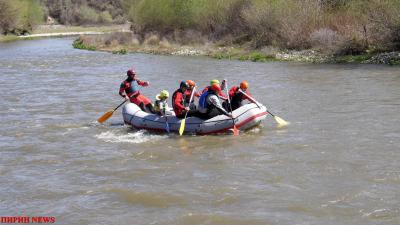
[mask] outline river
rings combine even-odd
[[[0,177],[0,216],[48,216],[56,218],[56,224],[257,224],[283,225],[400,224],[400,68],[380,65],[325,65],[281,62],[259,63],[211,59],[202,57],[164,56],[141,54],[118,55],[72,49],[72,38],[60,38],[0,43]],[[228,78],[228,85],[238,84],[243,79],[249,80],[251,94],[278,116],[290,122],[289,126],[280,129],[272,117],[268,116],[261,126],[239,135],[187,136],[163,135],[134,130],[124,125],[120,109],[103,126],[95,122],[103,113],[115,107],[123,100],[118,94],[119,86],[129,67],[134,67],[141,79],[150,81],[150,86],[141,91],[152,99],[162,88],[174,92],[181,80],[192,79],[201,87],[206,86],[210,80]]]

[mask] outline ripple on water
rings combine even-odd
[[[97,138],[106,142],[115,143],[143,143],[153,141],[155,141],[168,138],[168,136],[164,135],[159,135],[149,134],[148,132],[144,131],[138,131],[128,132],[127,134],[126,130],[125,130],[115,129],[117,130],[105,131],[100,133],[100,134],[94,136]]]
[[[187,204],[185,198],[175,195],[159,192],[144,192],[125,189],[110,189],[109,192],[117,194],[121,199],[131,204],[139,204],[148,207],[155,207],[164,208],[175,205],[178,205],[182,206]]]
[[[267,224],[274,224],[270,221],[256,218],[251,218],[251,216],[246,217],[240,217],[236,215],[226,214],[215,214],[195,213],[188,213],[172,223],[170,224],[214,224],[219,225],[219,224],[223,225],[228,224],[242,225],[252,224],[256,225],[258,224],[262,225]]]

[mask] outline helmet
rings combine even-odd
[[[197,86],[196,85],[196,83],[195,82],[191,80],[187,80],[186,83],[191,87]]]
[[[211,90],[212,90],[218,93],[221,92],[221,88],[219,84],[212,84],[211,86]]]
[[[169,92],[166,90],[162,90],[156,97],[157,100],[165,99],[169,97]]]
[[[163,98],[168,98],[169,96],[169,92],[166,90],[162,90],[160,93],[160,97]]]
[[[129,69],[127,72],[127,76],[132,76],[136,75],[136,73],[134,69]]]
[[[216,84],[220,84],[219,80],[214,79],[210,81],[210,85]]]
[[[246,81],[242,81],[240,84],[240,89],[245,90],[247,90],[249,86],[248,82]]]
[[[187,88],[189,87],[189,86],[187,82],[185,81],[181,81],[180,86],[180,88],[184,88],[182,87]]]

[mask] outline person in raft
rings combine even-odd
[[[216,83],[214,83],[207,89],[209,90],[205,92],[200,96],[199,103],[199,112],[203,114],[202,118],[207,119],[213,118],[213,117],[224,114],[225,115],[229,117],[232,117],[232,115],[226,111],[226,110],[222,105],[222,101],[220,96],[222,95],[222,91],[220,85]]]
[[[188,117],[193,116],[199,117],[201,115],[198,111],[198,110],[188,108],[190,107],[185,106],[185,94],[186,92],[189,88],[189,84],[185,81],[181,81],[180,86],[173,94],[172,97],[172,103],[173,109],[177,118],[184,118],[186,114],[186,112]]]
[[[220,96],[219,96],[222,101],[223,102],[227,101],[228,97],[229,96],[227,96],[221,91],[223,90],[224,90],[226,85],[226,81],[225,79],[223,80],[221,86],[219,80],[215,79],[214,79],[210,81],[210,86],[205,87],[202,91],[201,94],[202,92],[202,94],[206,92],[210,89],[213,84],[217,84],[220,85],[221,89],[221,90]]]
[[[156,94],[156,98],[154,106],[155,112],[159,115],[163,116],[167,114],[170,114],[170,109],[168,106],[167,100],[169,96],[169,92],[166,90],[162,90],[157,96]]]
[[[241,92],[239,91],[241,90],[249,96],[251,97],[251,95],[247,90],[249,86],[248,82],[246,81],[242,81],[239,86],[234,86],[230,89],[229,94],[230,99],[231,103],[232,110],[234,110],[241,107],[243,105],[242,101],[247,99],[249,101],[254,103],[254,101],[253,100],[249,98]]]
[[[195,82],[191,80],[187,80],[186,82],[189,86],[189,87],[185,92],[185,105],[189,106],[190,109],[196,109],[196,105],[194,103],[194,97],[200,98],[201,94],[200,92],[195,92],[191,102],[189,103],[191,95],[193,91],[196,86],[196,84]]]
[[[130,68],[127,72],[127,79],[122,82],[120,86],[119,93],[119,95],[133,103],[134,103],[140,107],[143,111],[146,111],[151,113],[155,113],[153,106],[148,98],[141,94],[139,90],[139,86],[145,86],[145,87],[149,86],[149,82],[145,82],[138,79],[137,79],[135,70]]]

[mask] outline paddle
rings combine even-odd
[[[166,112],[165,107],[165,103],[164,106],[164,110],[163,108],[164,115],[166,122],[165,129],[167,133],[170,133],[170,129],[168,121],[168,118],[165,112]]]
[[[126,99],[125,101],[124,101],[114,109],[112,110],[110,110],[105,113],[99,118],[98,119],[97,121],[100,123],[103,123],[104,122],[112,116],[115,111],[127,101]]]
[[[229,90],[227,82],[227,81],[225,78],[226,82],[225,81],[226,88],[225,86],[226,90],[228,101],[229,106],[232,117],[231,120],[232,118],[233,126],[233,135],[235,136],[239,135],[239,132],[235,124],[235,121],[233,117],[232,109],[230,99],[229,93],[228,89]]]
[[[268,113],[272,116],[273,116],[273,117],[280,126],[285,126],[289,124],[288,122],[277,116],[273,114],[269,111],[267,110]],[[238,90],[242,93],[248,98],[252,101],[260,108],[260,104],[261,106],[262,104],[258,102],[253,98],[244,92],[240,89]]]
[[[188,112],[189,111],[186,111],[185,116],[183,120],[181,120],[181,123],[179,131],[179,134],[181,137],[183,133],[185,128],[185,122]],[[193,88],[190,98],[189,103],[191,102],[195,92],[196,86],[194,87]]]

